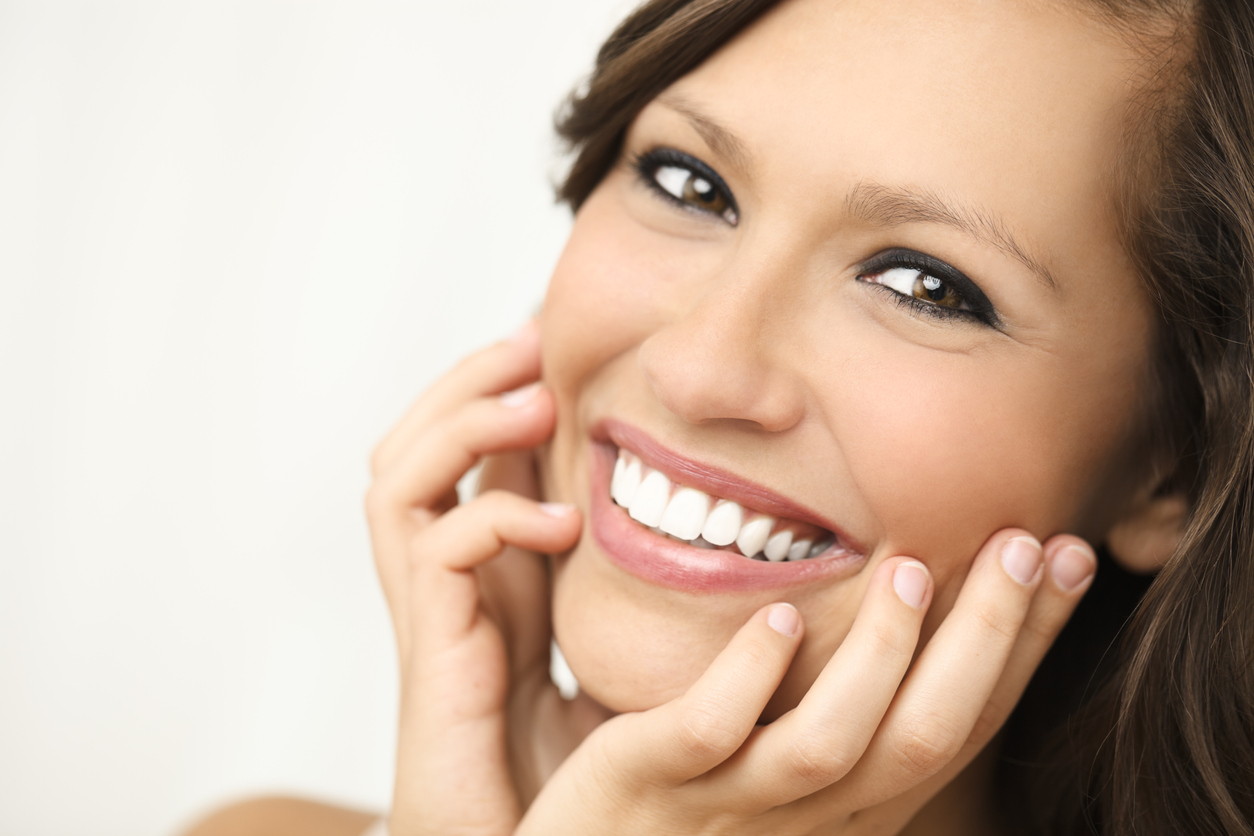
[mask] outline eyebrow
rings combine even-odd
[[[861,180],[846,195],[846,210],[854,216],[870,222],[891,226],[913,223],[928,223],[949,226],[1001,251],[1023,264],[1048,289],[1057,290],[1057,282],[1043,261],[1016,240],[1005,223],[991,213],[976,208],[948,204],[936,194],[918,189],[895,188]],[[658,103],[682,115],[712,150],[743,169],[749,169],[752,157],[745,143],[731,131],[719,124],[684,97],[672,92],[658,97]]]
[[[952,227],[1000,250],[1023,264],[1049,289],[1057,290],[1057,282],[1045,264],[1017,241],[1003,222],[992,214],[975,208],[950,205],[935,194],[913,189],[896,189],[879,184],[861,181],[852,188],[846,198],[846,208],[854,217],[888,226],[893,226],[910,223],[931,223]]]
[[[749,169],[751,161],[751,155],[743,141],[733,133],[700,111],[700,109],[684,98],[674,93],[668,93],[658,98],[658,102],[683,116],[692,126],[710,148],[742,169]]]

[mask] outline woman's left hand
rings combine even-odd
[[[550,779],[525,815],[514,836],[573,836],[587,833],[650,836],[661,833],[742,834],[886,834],[899,832],[923,805],[966,766],[1001,727],[1048,648],[1089,585],[1083,568],[1096,565],[1091,549],[1076,537],[1054,537],[1041,549],[1026,531],[1002,530],[983,546],[952,610],[912,664],[923,615],[931,600],[931,580],[920,562],[892,557],[877,567],[852,629],[799,706],[767,726],[755,725],[801,642],[803,627],[799,613],[787,604],[772,604],[756,613],[685,695],[649,711],[615,717],[596,729]],[[1017,560],[1022,583],[1009,573]],[[1034,558],[1045,570],[1026,571]],[[1080,581],[1067,589],[1057,577]]]

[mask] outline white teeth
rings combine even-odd
[[[765,553],[768,559],[773,562],[777,562],[782,560],[787,557],[793,536],[791,531],[785,530],[770,537],[765,547]]]
[[[642,467],[640,462],[637,458],[627,462],[624,454],[621,451],[615,465],[613,478],[611,484],[611,496],[616,503],[627,509],[631,504],[642,480]]]
[[[672,496],[658,525],[662,530],[680,539],[692,540],[700,536],[709,508],[710,499],[706,494],[691,488],[682,488]]]
[[[771,535],[777,520],[773,517],[757,513],[745,523],[747,512],[736,502],[716,498],[696,489],[681,487],[671,496],[672,484],[662,473],[645,467],[635,455],[619,450],[611,478],[610,495],[614,502],[627,510],[630,517],[660,534],[705,549],[717,549],[734,543],[745,557],[779,562],[784,560],[795,561],[817,556],[833,546],[832,538],[828,537],[816,543],[804,539],[793,542],[794,532],[786,529]]]
[[[717,546],[723,546],[728,545],[735,541],[742,525],[742,508],[737,503],[729,501],[720,501],[709,514],[702,529],[701,536],[708,542]]]
[[[757,516],[744,525],[740,530],[736,540],[737,545],[744,556],[752,558],[765,546],[775,522],[773,518],[765,516]]]
[[[629,508],[629,515],[638,522],[650,527],[658,526],[665,511],[671,488],[669,480],[659,472],[653,470],[643,480],[632,498]]]

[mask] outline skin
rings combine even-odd
[[[788,591],[811,630],[767,713],[768,719],[795,705],[846,635],[875,567],[889,555],[910,554],[928,565],[937,594],[922,631],[925,641],[948,612],[978,548],[992,531],[1017,524],[1042,539],[1061,530],[1100,540],[1121,508],[1151,332],[1149,307],[1117,237],[1108,176],[1117,158],[1132,53],[1121,40],[1084,16],[1052,4],[801,0],[783,5],[645,108],[628,132],[624,158],[582,207],[552,280],[543,315],[545,377],[557,399],[557,430],[545,461],[546,495],[589,509],[588,435],[599,419],[623,419],[673,450],[740,475],[830,516],[869,551],[865,569],[853,577]],[[555,560],[554,616],[558,641],[585,691],[614,710],[640,710],[675,698],[695,680],[750,614],[779,596],[776,591],[700,596],[648,584],[613,566],[590,536]],[[860,279],[862,263],[892,245],[910,247],[953,264],[976,282],[996,308],[1000,326],[923,318],[894,303],[890,291]],[[942,199],[992,220],[1049,272],[1053,287],[997,243],[938,222],[888,223],[853,210],[847,195],[870,184]],[[666,201],[646,185],[628,161],[656,147],[676,148],[705,162],[726,180],[740,209],[738,224]],[[705,138],[693,112],[735,137],[739,154]]]
[[[990,794],[996,732],[1092,578],[1096,560],[1082,538],[1146,539],[1139,412],[1152,337],[1151,310],[1119,242],[1110,195],[1136,54],[1117,36],[1069,5],[962,0],[788,0],[647,106],[630,126],[622,159],[580,209],[538,324],[469,358],[422,397],[374,453],[368,508],[378,570],[395,625],[402,682],[397,778],[389,824],[393,834],[881,834],[1000,833]],[[619,568],[591,535],[590,435],[607,418],[626,422],[673,451],[767,488],[832,520],[866,550],[853,570],[781,589],[704,593],[653,584]],[[891,247],[907,247],[951,264],[974,281],[996,310],[995,327],[969,318],[932,318],[899,304],[865,262]],[[630,163],[658,146],[685,152],[715,169],[734,194],[737,221],[665,199]],[[885,194],[936,198],[972,225],[867,208]],[[547,680],[548,645],[555,634],[585,693],[566,703]],[[480,496],[458,505],[454,484],[486,455]]]

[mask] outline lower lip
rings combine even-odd
[[[609,494],[609,481],[617,451],[610,445],[593,442],[591,446],[591,476],[590,519],[592,534],[613,563],[629,573],[654,584],[689,592],[726,592],[766,590],[841,578],[854,574],[864,562],[864,555],[848,552],[791,562],[777,563],[754,560],[726,551],[688,546],[652,532],[631,519],[625,510],[611,501]]]

